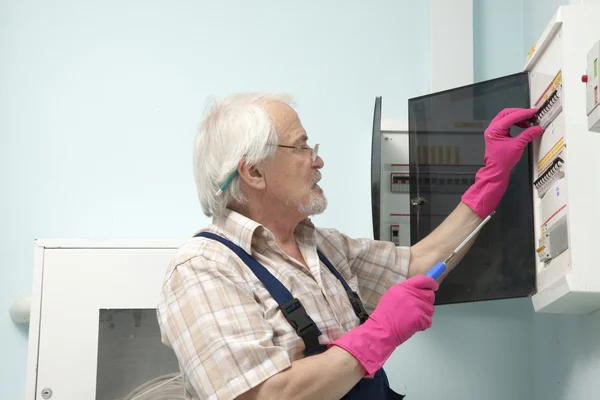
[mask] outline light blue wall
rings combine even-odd
[[[436,308],[432,328],[421,334],[416,335],[397,349],[386,365],[392,388],[407,394],[407,399],[484,400],[533,400],[532,318],[531,301],[527,299],[511,299],[498,301],[440,306]]]
[[[597,399],[600,388],[600,310],[591,315],[585,316],[544,315],[538,314],[534,315],[535,361],[534,387],[535,398],[539,400],[590,399]]]
[[[600,392],[600,318],[600,311],[588,316],[547,315],[532,312],[529,302],[523,302],[519,311],[528,313],[531,324],[531,348],[523,353],[530,359],[533,370],[532,380],[534,399],[541,400],[589,399],[597,397]],[[527,52],[538,39],[559,6],[569,4],[569,0],[514,0],[499,2],[492,0],[474,0],[474,26],[475,76],[477,80],[489,79],[522,70]],[[523,11],[521,15],[516,15],[520,5]],[[520,20],[521,26],[512,24]]]
[[[457,400],[504,399],[530,400],[534,398],[533,378],[534,374],[533,341],[533,310],[530,298],[436,307],[433,327],[422,335],[416,336],[397,350],[387,366],[398,372],[392,384],[395,389],[406,391],[410,397],[428,399],[441,398]],[[521,71],[525,57],[522,53],[522,0],[508,0],[501,3],[495,0],[475,0],[473,4],[474,32],[474,80],[479,81],[496,78]]]
[[[262,1],[249,8],[246,2],[207,2],[167,3],[142,1],[89,3],[66,0],[52,3],[0,0],[0,188],[0,309],[7,310],[12,300],[31,291],[32,242],[35,238],[184,237],[208,221],[197,206],[191,172],[191,141],[207,96],[241,90],[273,90],[293,92],[300,106],[299,112],[311,137],[321,142],[325,163],[323,184],[331,204],[326,214],[315,219],[320,225],[334,226],[353,236],[371,236],[369,189],[369,149],[373,101],[376,94],[384,96],[384,118],[406,118],[406,98],[427,93],[429,78],[429,36],[428,1],[316,2],[312,5]],[[600,315],[589,318],[535,315],[527,298],[507,301],[438,307],[434,327],[395,352],[387,366],[393,386],[414,398],[481,399],[543,399],[584,398],[585,391],[598,384],[600,348],[596,334],[600,328]],[[543,29],[557,2],[544,0],[474,0],[475,79],[487,79],[521,71],[527,49]],[[27,331],[14,325],[5,312],[0,322],[0,399],[19,399],[23,397]]]
[[[26,330],[14,326],[6,310],[14,299],[31,291],[33,239],[38,238],[160,238],[185,237],[209,221],[199,212],[191,170],[191,142],[207,96],[243,90],[288,91],[297,97],[301,117],[312,139],[320,142],[325,163],[323,184],[332,207],[317,223],[335,227],[354,236],[371,236],[369,185],[370,145],[374,97],[384,95],[384,118],[406,118],[406,98],[427,93],[429,81],[429,2],[408,0],[288,2],[270,1],[118,1],[86,2],[67,0],[53,2],[0,0],[0,188],[0,399],[23,398],[27,339]]]
[[[476,82],[508,75],[522,71],[525,58],[522,48],[523,32],[523,22],[524,16],[522,12],[524,0],[473,0],[473,25],[474,37],[473,41],[474,61],[474,78]]]
[[[475,82],[523,71],[527,54],[532,45],[536,43],[558,6],[568,4],[570,0],[505,0],[501,1],[489,0],[473,0],[474,28],[474,72]]]
[[[533,45],[537,42],[541,34],[556,11],[559,6],[567,5],[571,2],[568,0],[523,0],[524,19],[523,24],[523,50],[526,54]]]

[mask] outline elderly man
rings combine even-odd
[[[286,96],[241,93],[216,103],[203,121],[195,145],[194,169],[199,198],[204,213],[213,218],[212,224],[199,232],[176,252],[167,272],[157,311],[164,343],[173,348],[184,376],[187,397],[195,399],[391,399],[404,397],[391,391],[382,366],[396,348],[417,332],[430,328],[437,282],[423,274],[454,249],[497,206],[509,182],[510,171],[519,160],[526,145],[543,131],[540,127],[530,127],[513,139],[508,133],[512,125],[524,126],[535,113],[534,109],[506,109],[496,117],[485,132],[485,164],[453,213],[429,236],[410,248],[396,247],[390,242],[351,238],[335,230],[315,227],[307,217],[324,212],[327,203],[319,182],[324,163],[318,154],[318,145],[311,146],[306,132]],[[461,254],[449,263],[446,274],[461,260]]]

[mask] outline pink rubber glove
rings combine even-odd
[[[540,126],[529,127],[514,138],[509,135],[510,127],[514,125],[525,128],[529,126],[526,121],[532,118],[536,112],[535,108],[530,109],[510,108],[502,111],[493,119],[484,134],[485,145],[484,166],[477,172],[474,184],[462,195],[462,201],[474,211],[480,218],[485,218],[497,207],[509,184],[511,170],[519,161],[527,144],[544,132]]]
[[[344,349],[356,358],[366,371],[367,377],[372,377],[383,365],[395,349],[417,332],[427,329],[431,326],[434,309],[435,292],[439,286],[435,279],[422,275],[418,275],[393,286],[383,295],[374,311],[364,323],[332,342],[327,347],[338,346]]]

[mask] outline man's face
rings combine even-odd
[[[298,149],[277,147],[274,158],[267,166],[265,172],[268,193],[276,202],[290,208],[290,213],[298,213],[304,217],[321,213],[325,210],[327,202],[322,190],[317,183],[321,178],[320,168],[324,166],[323,160],[319,156],[312,162],[312,149]],[[274,103],[267,106],[267,111],[273,120],[279,137],[279,145],[311,147],[306,133],[296,112],[289,106],[278,103]]]

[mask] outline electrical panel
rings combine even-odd
[[[400,132],[386,132],[381,123],[381,97],[376,99],[372,144],[371,175],[373,231],[375,239],[391,241],[400,245],[412,245],[425,237],[447,217],[460,201],[460,195],[472,185],[476,172],[483,164],[483,133],[492,118],[502,109],[514,107],[536,107],[537,112],[530,122],[544,127],[544,134],[529,145],[511,175],[511,181],[494,217],[458,266],[445,280],[436,296],[436,304],[531,296],[535,311],[539,312],[585,314],[600,310],[600,268],[596,263],[597,231],[600,221],[600,188],[595,177],[600,146],[600,78],[598,67],[600,60],[600,4],[559,6],[539,39],[527,55],[524,71],[510,75],[409,99],[409,126]],[[511,136],[517,135],[519,126],[511,128]]]
[[[390,172],[390,193],[410,193],[410,177],[408,172]]]
[[[410,246],[410,207],[409,203],[410,187],[415,178],[409,174],[409,160],[407,142],[407,124],[401,121],[381,121],[382,98],[378,97],[375,103],[375,113],[373,126],[372,181],[373,188],[372,195],[374,239],[378,240],[389,241],[398,246]]]
[[[532,122],[545,128],[544,134],[533,142],[532,175],[536,248],[536,269],[537,293],[532,297],[535,311],[555,313],[570,313],[585,314],[600,309],[600,271],[595,261],[596,227],[600,221],[600,213],[597,206],[599,191],[595,178],[597,151],[600,146],[600,130],[597,88],[598,84],[597,65],[600,48],[600,7],[592,5],[559,7],[540,39],[532,48],[524,69],[529,72],[531,105],[539,109]]]

